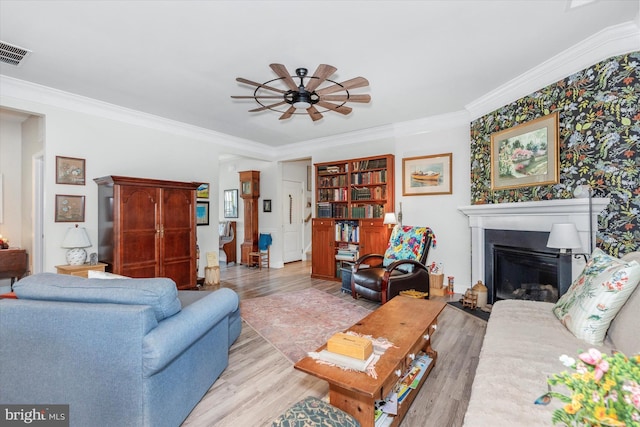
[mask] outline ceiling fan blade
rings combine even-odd
[[[287,101],[284,101],[277,103],[250,110],[248,111],[251,112],[257,112],[262,111],[285,104],[286,102]]]
[[[308,81],[306,88],[307,92],[312,92],[322,83],[338,69],[330,65],[324,64],[320,64],[316,70],[313,76]]]
[[[353,108],[342,105],[343,106],[341,106],[321,100],[317,102],[317,104],[324,108],[326,108],[335,111],[344,115],[351,113],[352,109]]]
[[[322,115],[313,105],[306,109],[310,117],[314,122],[318,120],[322,119]]]
[[[231,98],[236,99],[281,99],[284,97],[281,95],[268,95],[270,96],[264,95],[259,95],[255,96],[231,96]]]
[[[321,96],[321,100],[327,101],[342,102],[347,102],[368,103],[371,101],[371,96],[367,94],[360,94],[354,95],[350,94],[348,95],[327,95]]]
[[[280,64],[270,64],[270,66],[277,75],[283,79],[283,81],[286,85],[290,89],[294,91],[298,91],[298,87],[284,65]]]
[[[284,114],[280,116],[279,120],[284,120],[290,118],[296,110],[296,108],[292,106],[284,113]]]
[[[324,95],[345,90],[353,89],[368,86],[369,82],[365,78],[361,77],[357,77],[341,83],[326,87],[316,91],[317,95]]]
[[[255,82],[242,78],[238,77],[237,79],[236,77],[236,81],[250,85],[255,86],[280,93],[286,93],[286,91],[281,89],[276,88],[259,83]]]

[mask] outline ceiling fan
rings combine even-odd
[[[283,64],[270,64],[271,68],[278,77],[261,84],[239,77],[235,80],[241,83],[256,87],[252,96],[230,96],[234,99],[253,99],[262,106],[248,111],[255,112],[270,110],[284,113],[278,118],[281,120],[288,119],[294,114],[308,114],[313,121],[321,120],[323,112],[334,111],[347,116],[353,109],[345,105],[348,102],[368,103],[372,98],[367,94],[351,94],[349,90],[368,86],[369,82],[364,77],[358,77],[339,83],[328,78],[338,69],[330,65],[320,64],[313,75],[309,77],[307,68],[297,68],[295,77],[291,75]],[[281,89],[272,85],[273,81],[284,85],[286,89]],[[289,106],[285,111],[277,108]],[[320,112],[316,106],[326,109]],[[299,78],[300,82],[298,85],[294,79]],[[330,84],[321,87],[326,81]],[[300,109],[305,112],[296,112]],[[278,102],[271,103],[273,99]]]

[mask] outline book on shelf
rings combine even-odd
[[[412,363],[407,373],[400,380],[397,385],[398,403],[401,403],[408,395],[412,390],[416,389],[420,381],[425,374],[432,361],[431,357],[425,354],[420,354]]]
[[[383,427],[391,425],[393,421],[393,417],[391,416],[387,413],[379,409],[376,409],[374,413],[374,426],[377,427]]]

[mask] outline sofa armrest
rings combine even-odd
[[[222,321],[227,321],[229,315],[237,309],[239,304],[238,295],[230,289],[222,288],[187,306],[175,315],[160,322],[158,326],[143,338],[143,377],[149,377],[162,369],[186,350],[191,345],[208,331]],[[227,335],[221,345],[227,345]]]

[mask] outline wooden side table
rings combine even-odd
[[[94,265],[87,264],[77,265],[62,265],[56,266],[57,274],[64,274],[88,278],[88,271],[91,270],[105,272],[107,264],[103,263],[98,263]]]
[[[28,271],[28,255],[25,249],[12,249],[0,249],[0,279],[9,278],[11,279],[11,290],[15,281],[20,279],[26,275]]]

